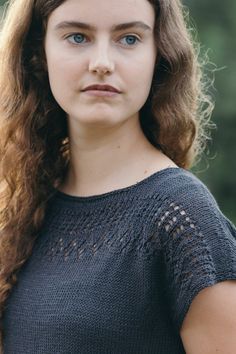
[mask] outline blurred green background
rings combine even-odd
[[[208,187],[215,197],[220,207],[227,217],[230,218],[236,225],[236,161],[235,157],[236,153],[236,44],[235,40],[236,34],[236,1],[228,0],[184,0],[183,2],[189,9],[193,24],[197,27],[198,33],[198,38],[202,45],[202,53],[208,51],[208,55],[211,62],[215,64],[217,69],[214,74],[215,78],[214,90],[212,91],[215,102],[215,109],[212,116],[212,121],[217,124],[217,129],[213,131],[211,144],[209,144],[208,150],[202,159],[202,163],[193,169],[195,173]],[[213,69],[215,67],[207,65]]]
[[[183,0],[184,5],[189,9],[192,25],[197,28],[198,34],[198,38],[201,43],[202,55],[207,52],[210,61],[216,65],[208,65],[207,68],[212,69],[216,69],[214,73],[215,80],[214,89],[211,90],[216,103],[214,112],[212,118],[213,122],[217,124],[217,129],[212,132],[212,141],[208,146],[200,164],[194,167],[193,171],[208,187],[215,197],[223,213],[236,224],[236,161],[235,157],[236,151],[236,44],[235,40],[236,34],[236,1],[228,0]],[[6,1],[0,0],[0,5],[3,5]],[[210,78],[212,75],[209,70]]]

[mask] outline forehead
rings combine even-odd
[[[66,0],[49,15],[48,25],[56,25],[62,21],[80,21],[89,23],[95,27],[102,28],[109,28],[119,23],[137,21],[145,21],[149,26],[154,27],[155,15],[154,9],[148,0]]]

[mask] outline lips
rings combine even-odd
[[[96,84],[88,86],[86,88],[81,91],[83,92],[91,90],[108,91],[112,92],[121,93],[121,91],[120,91],[116,88],[112,86],[108,85],[105,85]]]

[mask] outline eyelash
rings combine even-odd
[[[74,37],[79,35],[84,37],[88,37],[85,34],[81,33],[73,33],[66,37],[66,38],[71,44],[75,45],[75,46],[84,44],[85,43],[72,42],[70,39]],[[124,36],[121,38],[132,37],[136,39],[136,42],[135,43],[131,45],[127,44],[124,44],[124,46],[128,47],[132,47],[138,44],[137,42],[138,42],[142,41],[135,35],[133,35],[129,34]]]

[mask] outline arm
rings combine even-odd
[[[180,331],[181,336],[185,350],[187,354],[232,354],[236,353],[236,280],[224,281],[217,284],[206,288],[199,292],[199,293],[193,301],[187,313]]]

